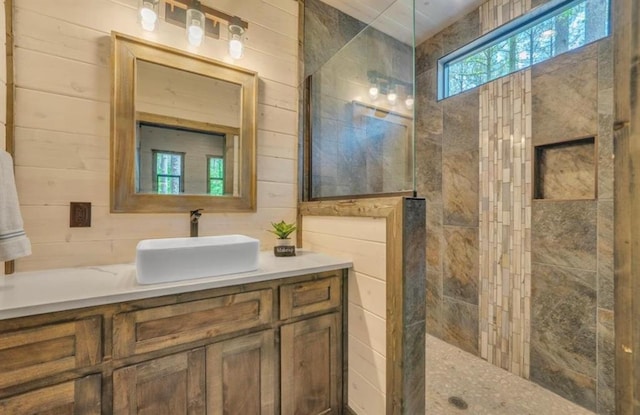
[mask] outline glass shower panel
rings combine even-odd
[[[414,150],[414,61],[413,0],[397,0],[326,63],[311,78],[310,199],[339,198],[405,193],[412,193],[414,189],[414,172],[413,168]]]

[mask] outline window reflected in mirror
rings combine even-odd
[[[152,150],[152,155],[153,165],[151,179],[153,186],[153,192],[160,194],[179,194],[184,192],[184,163],[185,153],[174,152],[161,150]]]
[[[137,150],[136,193],[210,195],[214,196],[237,195],[238,187],[238,172],[233,167],[237,162],[237,147],[238,135],[232,131],[227,133],[181,128],[141,121],[137,121],[136,146]],[[138,119],[159,118],[139,113]],[[228,163],[230,168],[224,168]]]

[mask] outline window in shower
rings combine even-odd
[[[556,0],[534,9],[521,17],[517,18],[440,59],[438,63],[438,98],[443,99],[476,87],[511,73],[527,68],[563,53],[580,47],[609,35],[610,31],[609,16],[610,0]]]

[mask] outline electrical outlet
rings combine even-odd
[[[91,227],[91,202],[70,202],[70,227]]]

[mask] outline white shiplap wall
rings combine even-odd
[[[155,33],[143,32],[137,22],[137,0],[62,0],[56,1],[14,0],[15,63],[16,96],[15,101],[16,177],[26,231],[33,245],[33,255],[17,261],[17,271],[127,262],[134,260],[136,242],[144,238],[186,236],[189,231],[188,212],[181,214],[110,214],[109,208],[110,34],[112,30],[232,63],[227,55],[225,40],[206,39],[204,45],[197,49],[188,46],[182,28],[163,23]],[[249,22],[245,57],[234,64],[259,72],[260,77],[258,111],[258,209],[256,213],[234,214],[204,213],[200,223],[200,235],[241,233],[260,238],[263,250],[272,247],[273,239],[266,231],[271,221],[294,221],[296,216],[298,14],[297,3],[290,0],[217,0],[213,6],[231,15],[238,15]],[[92,228],[68,228],[70,201],[91,202],[93,206]]]
[[[303,216],[303,248],[353,260],[354,266],[348,278],[348,393],[349,406],[358,414],[375,415],[384,415],[386,406],[386,236],[386,220],[381,218]]]

